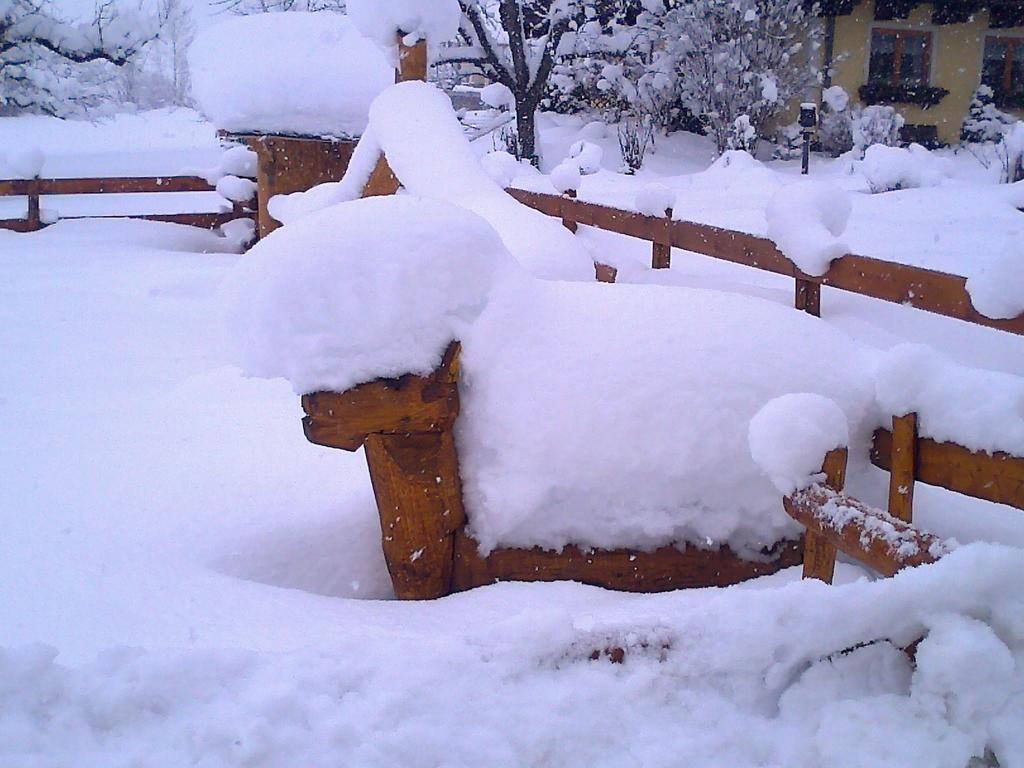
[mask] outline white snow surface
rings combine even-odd
[[[748,437],[751,456],[782,494],[787,495],[820,479],[823,461],[827,451],[849,445],[849,429],[844,412],[833,401],[819,395],[807,393],[790,393],[774,399],[764,405],[750,421]]]
[[[325,205],[358,197],[379,151],[383,151],[393,172],[406,190],[418,196],[445,201],[465,208],[483,217],[496,229],[510,252],[533,274],[544,278],[582,280],[593,280],[593,261],[582,242],[575,238],[559,222],[515,201],[485,171],[463,133],[447,96],[434,85],[421,82],[398,83],[379,95],[371,107],[368,135],[363,138],[353,160],[354,166],[342,181],[320,185],[306,192],[275,198],[274,216],[286,224]]]
[[[564,161],[554,168],[550,175],[550,179],[553,187],[560,194],[564,194],[570,191],[574,191],[579,187],[581,179],[580,169],[576,164],[569,161]]]
[[[458,0],[346,0],[346,11],[353,24],[366,37],[386,48],[395,48],[397,33],[403,33],[405,44],[412,44],[423,38],[437,44],[454,38],[458,32],[461,14]]]
[[[1000,372],[957,365],[925,345],[902,344],[892,348],[882,359],[875,379],[878,405],[886,415],[900,416],[912,412],[917,412],[919,434],[936,440],[954,442],[976,451],[1002,451],[1024,457],[1024,378]]]
[[[484,551],[500,546],[559,548],[568,543],[597,548],[637,547],[648,549],[671,543],[723,544],[749,554],[798,531],[781,509],[781,495],[750,457],[747,423],[768,400],[790,392],[812,392],[833,399],[844,411],[860,446],[875,422],[870,375],[874,355],[846,336],[808,316],[768,302],[713,291],[629,285],[606,286],[534,281],[501,284],[476,322],[462,335],[462,411],[456,426],[469,527]],[[815,445],[818,468],[829,446]]]
[[[948,159],[935,155],[919,144],[911,144],[908,148],[891,147],[875,143],[867,148],[861,169],[871,191],[875,193],[913,188],[939,186],[950,173],[953,167]]]
[[[228,286],[231,321],[247,371],[255,376],[288,378],[297,394],[323,390],[342,391],[359,383],[411,373],[426,374],[436,368],[448,343],[460,337],[484,307],[497,272],[515,266],[497,234],[481,217],[450,204],[403,195],[371,198],[331,206],[277,230],[254,246],[240,263]]]
[[[369,107],[375,96],[394,82],[394,69],[383,52],[355,29],[345,15],[326,11],[314,13],[296,12],[259,14],[234,17],[202,30],[188,50],[193,94],[203,113],[219,128],[228,131],[346,137],[359,136],[365,128]]]
[[[781,188],[769,202],[765,212],[768,237],[775,242],[779,249],[806,274],[816,276],[826,273],[832,261],[850,252],[846,243],[838,239],[845,231],[852,209],[852,204],[847,193],[836,185],[815,181],[799,181]]]
[[[648,183],[639,188],[636,195],[636,208],[641,213],[653,216],[665,216],[669,210],[673,208],[675,201],[675,192],[668,186],[658,183]]]
[[[997,256],[968,278],[966,288],[971,298],[972,305],[981,313],[992,318],[1013,318],[1024,314],[1024,245],[1019,238],[1009,238]]]

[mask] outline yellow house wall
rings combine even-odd
[[[914,105],[894,104],[909,124],[937,125],[939,140],[949,143],[958,142],[962,122],[967,112],[972,94],[979,83],[985,35],[1024,36],[1024,27],[994,30],[989,28],[988,11],[979,11],[969,23],[937,25],[931,23],[932,5],[926,4],[916,6],[907,20],[874,21],[874,0],[866,0],[857,5],[851,15],[836,17],[832,83],[844,88],[851,96],[851,101],[856,101],[859,87],[867,82],[871,30],[876,27],[918,29],[932,32],[930,85],[945,88],[950,92],[939,104],[926,110]]]

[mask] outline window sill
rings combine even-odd
[[[950,92],[946,89],[924,85],[909,84],[896,86],[886,83],[867,83],[858,89],[859,96],[862,101],[869,104],[911,104],[927,108],[937,105]]]

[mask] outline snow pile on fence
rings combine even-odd
[[[793,393],[780,396],[765,404],[750,422],[748,436],[751,455],[755,462],[771,480],[780,493],[787,495],[820,479],[823,460],[827,452],[833,449],[848,446],[849,431],[845,415],[838,405],[823,396],[806,393]]]
[[[411,373],[427,374],[437,366],[448,343],[461,335],[483,307],[498,270],[515,265],[494,230],[478,216],[447,204],[408,196],[375,197],[331,207],[278,230],[257,244],[239,264],[229,285],[230,316],[248,372],[258,376],[287,378],[299,394],[327,388],[341,391],[361,382]]]
[[[394,70],[383,52],[372,42],[359,34],[345,16],[327,11],[315,13],[272,13],[235,17],[200,32],[188,51],[193,93],[203,113],[219,128],[229,131],[347,137],[360,135],[365,127],[369,108],[374,97],[394,82]]]
[[[768,400],[790,392],[816,393],[836,401],[861,444],[876,421],[870,376],[875,356],[837,330],[809,316],[767,301],[712,291],[654,286],[581,284],[532,281],[528,286],[499,284],[485,310],[462,338],[462,413],[456,425],[464,493],[471,533],[486,551],[501,546],[559,548],[570,542],[605,549],[624,547],[648,549],[679,541],[714,547],[724,543],[748,555],[798,530],[781,509],[780,494],[751,458],[748,443],[748,422]],[[815,444],[817,469],[830,445]]]
[[[403,43],[410,45],[424,38],[433,43],[440,43],[456,37],[461,19],[461,11],[458,0],[367,0],[347,0],[346,11],[353,23],[364,36],[389,49],[395,46],[397,33],[401,32],[404,36]]]
[[[776,192],[766,208],[767,230],[768,237],[775,242],[779,249],[807,275],[821,275],[827,271],[831,261],[849,252],[848,246],[838,239],[845,231],[852,209],[848,193],[832,184],[809,181],[800,181],[783,187]]]
[[[89,660],[67,660],[45,645],[0,650],[0,730],[15,765],[201,765],[212,768],[333,764],[377,768],[399,765],[642,765],[646,768],[786,765],[891,768],[962,768],[990,747],[1002,765],[1012,768],[1024,757],[1021,718],[1024,712],[1022,593],[1024,566],[1019,550],[971,544],[934,565],[910,570],[889,579],[831,587],[810,581],[774,588],[687,590],[659,595],[610,594],[576,584],[501,584],[426,605],[323,601],[309,606],[343,627],[314,650],[274,654],[236,648],[110,649]],[[601,653],[622,647],[624,664],[610,664]],[[914,664],[900,648],[922,637]]]
[[[918,434],[937,440],[954,442],[976,451],[1001,451],[1024,456],[1024,379],[1004,373],[960,366],[942,357],[928,347],[915,344],[901,344],[890,350],[882,359],[876,375],[877,400],[884,413],[898,416],[913,412],[918,413]]]
[[[1024,243],[1017,237],[1008,239],[1002,250],[967,281],[966,288],[971,298],[971,302],[978,311],[991,318],[1014,318],[1024,313]],[[1020,204],[1024,208],[1024,199]]]
[[[556,279],[593,280],[594,264],[584,245],[555,220],[515,201],[489,176],[464,135],[448,97],[434,85],[421,82],[406,82],[392,86],[377,97],[370,109],[368,128],[358,147],[343,181],[319,185],[306,192],[272,198],[270,212],[285,225],[323,206],[359,197],[381,150],[404,188],[417,196],[454,203],[480,215],[495,228],[514,257],[536,276]]]

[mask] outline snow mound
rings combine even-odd
[[[517,202],[485,171],[464,134],[448,97],[434,85],[421,82],[405,82],[392,86],[377,97],[370,110],[369,127],[356,150],[344,180],[320,185],[306,192],[272,198],[272,216],[287,224],[330,203],[358,198],[380,150],[405,189],[415,195],[459,205],[482,216],[496,229],[510,252],[532,273],[543,278],[581,280],[593,280],[593,260],[583,245],[556,220]]]
[[[748,436],[751,456],[782,494],[788,495],[820,479],[823,460],[827,452],[835,448],[848,446],[849,432],[845,414],[836,403],[820,395],[805,393],[793,393],[776,398],[764,405],[750,422]]]
[[[861,170],[872,193],[876,193],[914,188],[938,186],[951,170],[951,162],[947,159],[935,155],[919,144],[912,144],[907,148],[892,147],[881,144],[873,144],[866,149],[864,159],[861,165]]]
[[[768,236],[789,259],[805,274],[817,276],[826,273],[832,260],[840,257],[849,251],[849,247],[838,239],[844,232],[853,207],[846,192],[832,184],[810,181],[800,181],[780,188],[769,202],[765,211]]]
[[[373,197],[330,207],[281,229],[259,242],[239,264],[227,288],[230,305],[229,320],[238,341],[246,370],[255,376],[288,378],[297,394],[326,389],[339,391],[379,377],[394,377],[407,373],[426,374],[436,368],[448,343],[458,338],[483,307],[499,270],[512,263],[496,232],[478,216],[448,204],[407,196]]]
[[[665,216],[668,210],[673,208],[676,196],[674,191],[666,185],[658,183],[646,183],[637,190],[635,202],[638,211],[643,214],[661,217]]]
[[[747,424],[766,401],[791,392],[813,392],[833,400],[848,421],[862,443],[876,424],[871,377],[876,356],[821,320],[766,301],[712,291],[655,286],[586,284],[532,281],[528,286],[502,284],[462,339],[462,412],[456,426],[464,494],[471,531],[485,551],[501,546],[559,548],[569,543],[606,549],[625,547],[648,549],[680,541],[709,547],[726,543],[747,555],[799,531],[782,509],[780,494],[750,456]],[[835,430],[815,445],[812,472],[818,470],[825,452],[839,442]]]
[[[917,412],[919,435],[941,441],[955,442],[975,451],[1003,451],[1024,457],[1024,379],[1004,373],[960,366],[940,356],[928,346],[902,343],[890,350],[881,360],[876,376],[876,397],[884,414],[896,416]]]
[[[599,144],[584,140],[579,140],[570,146],[568,157],[564,162],[575,164],[582,175],[589,175],[597,173],[601,168],[601,164],[603,157],[603,151]]]
[[[396,36],[400,32],[405,36],[403,42],[409,46],[422,39],[437,43],[446,41],[456,36],[461,18],[461,11],[458,0],[348,0],[346,7],[347,14],[361,34],[386,48],[393,48],[396,43]]]
[[[365,128],[369,107],[375,96],[394,82],[394,70],[378,47],[357,32],[345,15],[325,11],[314,13],[270,13],[236,17],[199,32],[188,53],[194,95],[203,113],[220,129],[232,131],[348,137],[360,135]]]
[[[1018,238],[1008,240],[997,256],[988,262],[974,275],[969,278],[966,284],[966,288],[971,298],[971,302],[978,311],[991,318],[1014,318],[1024,313],[1024,248]]]
[[[564,194],[570,191],[574,191],[578,189],[581,181],[581,173],[579,167],[574,163],[570,161],[564,161],[553,169],[550,175],[550,180],[555,190],[560,194]]]

